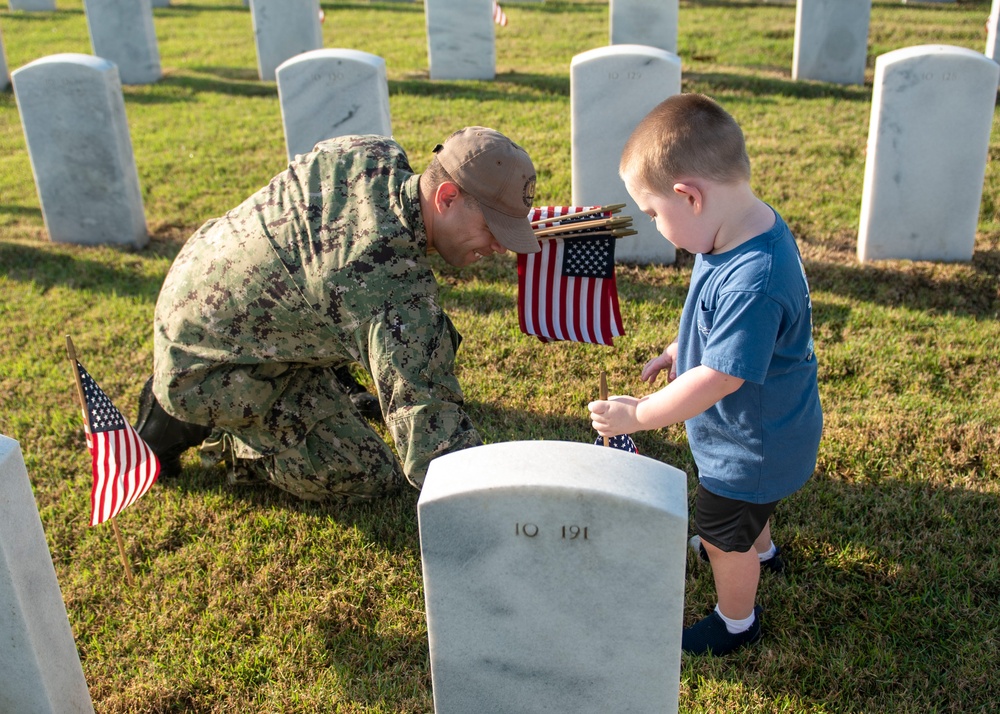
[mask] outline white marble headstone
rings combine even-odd
[[[492,0],[463,0],[459,3],[452,0],[425,0],[425,13],[429,63],[429,75],[432,80],[456,79],[491,80],[495,78],[496,65],[495,34]]]
[[[15,714],[90,714],[94,711],[19,445],[13,439],[0,435],[0,712]]]
[[[56,4],[55,0],[9,0],[9,6],[10,10],[39,11],[52,11],[56,10]]]
[[[1000,63],[1000,26],[1000,0],[993,0],[987,27],[987,41],[984,54],[995,61]]]
[[[84,0],[85,13],[94,55],[112,62],[118,67],[119,78],[122,84],[133,85],[154,83],[161,78],[162,74],[150,0]]]
[[[274,81],[277,67],[287,60],[301,53],[322,48],[323,40],[319,16],[320,8],[318,0],[251,0],[250,5],[257,53],[258,71],[261,80]]]
[[[1000,70],[1000,65],[973,50],[945,45],[925,45],[901,49],[879,56],[876,62],[858,241],[858,260],[892,259],[968,261],[973,254]]]
[[[296,155],[310,152],[317,142],[334,137],[352,134],[375,134],[391,136],[391,124],[386,66],[383,58],[366,52],[349,49],[322,49],[303,53],[284,62],[275,71],[289,161]]]
[[[678,17],[679,5],[678,0],[610,0],[610,45],[632,44],[649,46],[676,53],[678,40]]]
[[[869,26],[872,0],[798,0],[796,16],[792,79],[807,79],[842,84],[863,84],[866,63]]]
[[[675,261],[675,249],[656,229],[652,221],[640,220],[642,213],[627,192],[618,172],[620,157],[626,141],[640,120],[661,101],[681,92],[681,60],[677,55],[657,48],[639,45],[613,45],[578,54],[571,60],[571,108],[572,204],[577,205],[599,205],[626,203],[622,213],[632,215],[637,235],[619,239],[616,245],[616,260],[622,262],[670,264]]]
[[[525,441],[487,445],[448,454],[432,461],[418,503],[418,513],[435,710],[437,714],[560,712],[607,714],[611,712],[677,712],[678,703],[687,523],[686,477],[684,472],[649,458],[591,444],[550,441]]]
[[[142,248],[149,242],[142,199],[117,67],[110,61],[90,55],[69,53],[43,57],[13,71],[12,81],[45,223],[51,240],[58,242],[89,244],[128,244]]]

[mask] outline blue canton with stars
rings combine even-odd
[[[622,434],[609,438],[608,447],[626,451],[632,453],[638,454],[637,447],[629,434]],[[603,438],[598,436],[594,445],[603,446]]]
[[[88,409],[91,433],[111,431],[125,428],[125,421],[122,415],[78,361],[78,367],[85,400]]]
[[[614,257],[615,239],[611,235],[591,238],[568,238],[564,240],[564,249],[562,272],[565,277],[598,278],[614,278]]]

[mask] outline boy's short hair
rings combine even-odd
[[[702,94],[686,93],[672,96],[660,103],[641,120],[626,142],[619,165],[620,176],[640,188],[662,193],[680,179],[687,177],[703,178],[722,183],[733,183],[750,180],[750,163],[742,130],[733,117],[715,101]]]

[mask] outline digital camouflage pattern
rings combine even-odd
[[[427,238],[419,203],[418,182],[401,147],[386,137],[350,136],[320,142],[312,153],[301,155],[267,185],[225,216],[207,222],[188,240],[168,272],[155,309],[154,392],[162,407],[181,420],[212,426],[226,433],[238,460],[255,459],[254,468],[273,483],[305,499],[375,496],[402,483],[403,475],[419,489],[432,457],[482,443],[462,406],[463,397],[453,369],[460,336],[438,303],[438,288],[427,257]],[[380,405],[402,463],[402,472],[391,450],[358,413],[334,375],[335,367],[359,361],[373,376]]]

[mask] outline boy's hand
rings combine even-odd
[[[610,437],[633,432],[639,430],[636,415],[636,407],[640,400],[629,396],[614,396],[607,400],[599,400],[588,403],[593,428],[602,436]]]
[[[678,344],[675,340],[664,350],[662,354],[646,363],[640,375],[642,381],[652,384],[663,369],[668,370],[667,377],[668,383],[673,381],[676,377],[676,363],[678,351]]]

